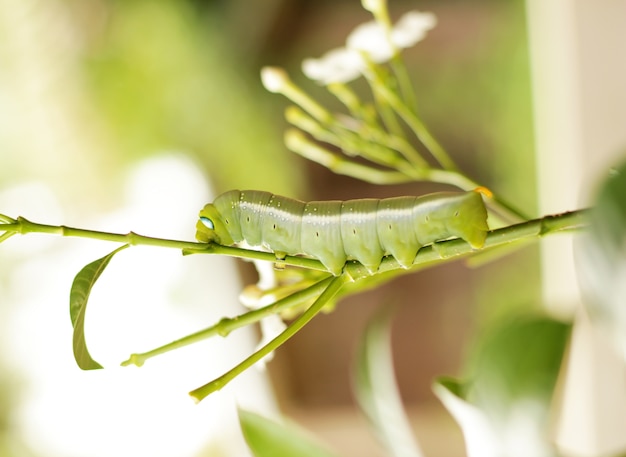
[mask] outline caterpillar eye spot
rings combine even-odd
[[[429,216],[426,216],[425,218],[425,222],[429,222],[430,220]]]
[[[204,216],[202,216],[201,215],[200,220],[204,226],[211,230],[214,230],[215,227],[213,221],[210,219]]]
[[[315,232],[315,236],[318,237],[319,237],[319,232]]]
[[[246,219],[246,220],[249,224],[250,221],[250,219],[249,215]]]
[[[356,229],[353,229],[353,233],[355,236],[357,232]]]
[[[392,226],[390,223],[388,226],[389,231],[390,230],[392,230]]]
[[[455,210],[454,217],[458,217],[459,215],[459,211],[457,210],[456,212]]]
[[[273,224],[273,229],[276,230],[276,224]]]

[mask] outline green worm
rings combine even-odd
[[[249,245],[271,250],[280,258],[290,255],[305,255],[318,259],[334,275],[340,275],[347,260],[352,259],[361,262],[372,274],[377,270],[384,256],[392,255],[402,267],[409,268],[422,246],[451,238],[462,238],[474,248],[483,247],[488,230],[487,213],[482,194],[489,195],[488,189],[480,188],[467,192],[440,192],[417,197],[407,196],[379,199],[361,199],[342,201],[317,201],[305,202],[256,190],[234,190],[223,193],[200,211],[196,235],[197,241],[231,245],[244,241]]]

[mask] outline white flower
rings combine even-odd
[[[303,72],[307,77],[325,85],[332,83],[344,83],[352,80],[361,75],[366,66],[364,58],[362,54],[366,54],[368,59],[376,63],[383,63],[392,58],[399,49],[411,47],[425,37],[427,31],[433,28],[436,24],[436,18],[433,13],[412,11],[402,16],[395,26],[388,30],[380,23],[376,21],[371,21],[360,25],[351,32],[347,39],[345,48],[339,48],[331,50],[319,59],[305,59],[302,66]]]
[[[397,50],[410,47],[414,45],[425,37],[427,31],[433,28],[436,24],[436,18],[433,13],[410,11],[402,16],[389,32],[378,22],[372,21],[362,24],[353,30],[347,39],[347,47],[367,53],[372,61],[380,64],[391,59]]]
[[[376,21],[371,21],[360,25],[353,30],[348,37],[346,42],[347,48],[366,53],[371,60],[377,63],[381,63],[387,61],[393,56],[395,49],[393,43],[388,39],[387,30]]]
[[[303,73],[308,77],[325,85],[332,83],[348,82],[358,77],[361,73],[365,66],[363,58],[357,51],[346,48],[336,48],[326,53],[319,59],[308,58],[303,61],[302,66]]]
[[[402,16],[393,28],[391,35],[391,41],[399,48],[407,48],[412,46],[423,39],[428,31],[435,27],[437,20],[435,14],[428,12],[411,11]]]

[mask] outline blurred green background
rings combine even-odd
[[[296,81],[312,95],[334,106],[330,95],[300,74],[300,61],[342,44],[352,28],[370,18],[357,1],[268,0],[263,2],[223,1],[0,0],[0,190],[32,181],[45,183],[58,197],[66,212],[64,221],[48,221],[80,226],[83,219],[119,206],[121,183],[127,167],[151,156],[173,151],[190,157],[211,180],[217,192],[235,188],[261,189],[304,199],[354,198],[423,193],[441,188],[425,184],[378,187],[335,175],[288,152],[282,143],[284,98],[263,91],[258,75],[262,65],[284,66]],[[324,433],[324,426],[315,420],[317,411],[355,409],[350,392],[349,368],[358,336],[376,306],[401,303],[394,327],[395,361],[403,397],[437,442],[438,432],[455,434],[452,443],[423,443],[430,455],[461,455],[459,435],[429,389],[436,375],[461,373],[469,345],[503,317],[539,307],[537,252],[531,247],[475,271],[458,263],[398,279],[389,287],[348,298],[333,314],[321,316],[278,352],[270,369],[283,410]],[[393,19],[412,8],[436,13],[439,23],[425,40],[404,53],[424,120],[468,175],[502,195],[531,216],[535,215],[534,161],[527,43],[523,1],[459,0],[403,1],[390,1]],[[4,370],[0,373],[0,433],[14,406],[8,399],[19,387]],[[1,300],[0,315],[10,312],[11,301]],[[254,281],[250,267],[241,267],[248,282]],[[10,268],[2,257],[0,248],[0,269]],[[196,214],[189,215],[191,237]],[[524,276],[525,288],[517,287],[520,275]],[[0,291],[10,286],[0,280]],[[366,87],[355,85],[366,96]]]

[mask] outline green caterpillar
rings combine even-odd
[[[391,255],[406,269],[412,264],[419,249],[424,245],[454,237],[462,238],[474,248],[482,248],[488,231],[486,208],[480,193],[487,194],[488,190],[480,188],[469,192],[440,192],[419,197],[409,196],[380,199],[362,199],[343,201],[320,201],[304,202],[262,191],[246,190],[232,190],[218,196],[212,204],[207,204],[200,212],[196,236],[199,242],[214,242],[224,245],[231,245],[244,241],[253,246],[261,246],[271,250],[280,258],[289,255],[303,254],[318,259],[334,275],[339,275],[348,259],[358,260],[372,273],[376,271],[385,255]]]

